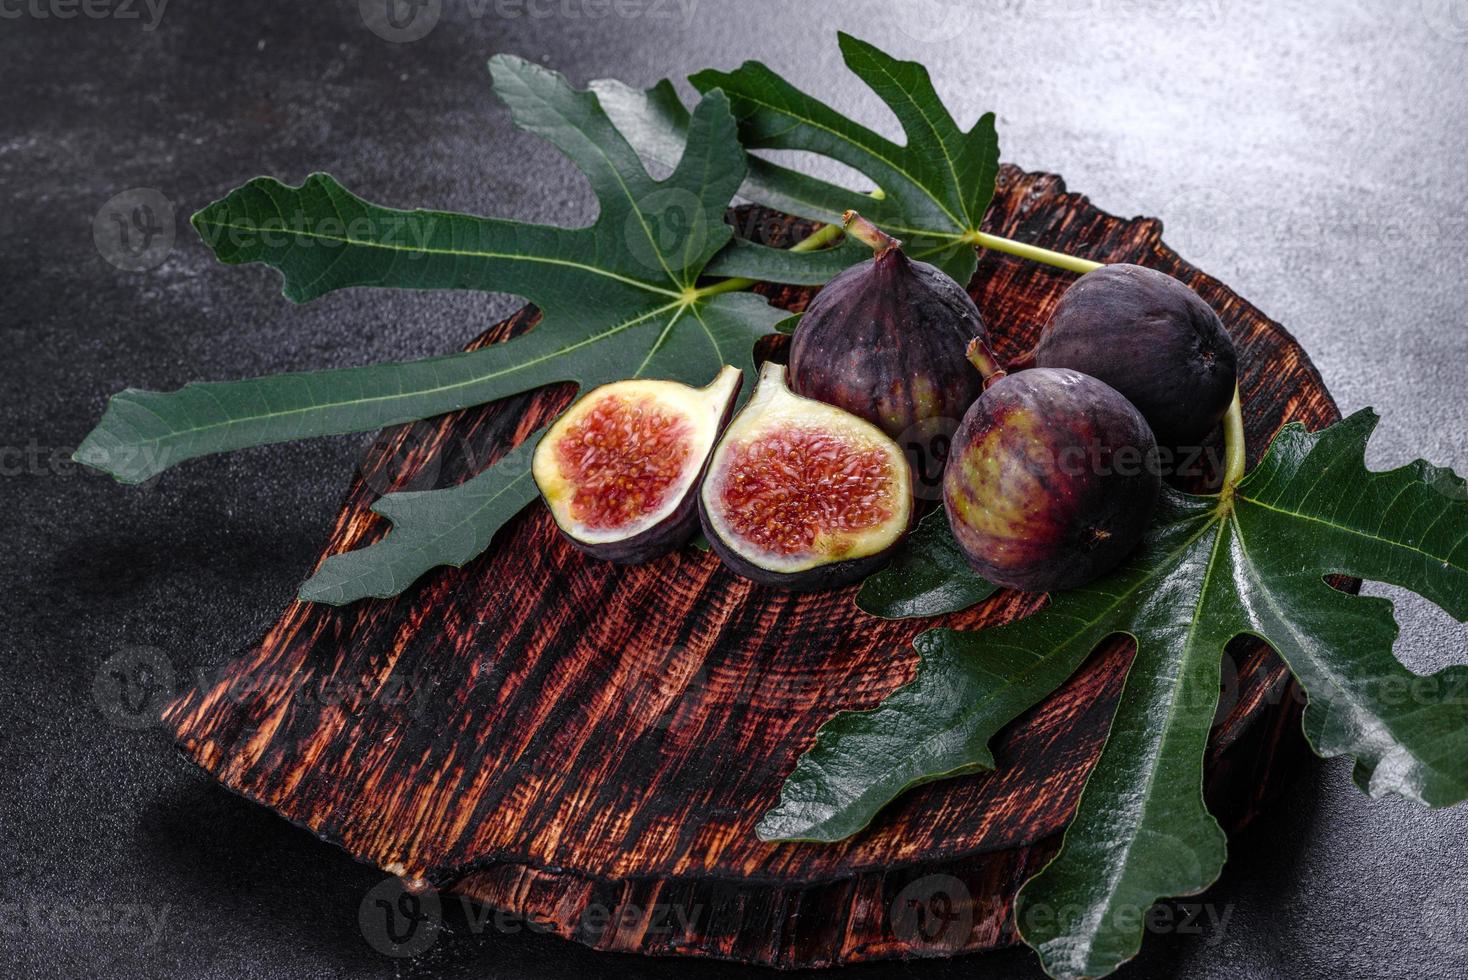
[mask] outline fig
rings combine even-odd
[[[901,448],[877,427],[837,407],[794,394],[786,385],[784,365],[766,362],[751,400],[729,425],[713,453],[698,499],[702,527],[713,549],[732,571],[756,582],[797,592],[833,588],[857,581],[879,568],[910,528],[913,510],[909,467]]]
[[[899,243],[850,210],[843,216],[847,233],[874,248],[874,257],[852,266],[835,276],[811,301],[794,334],[789,351],[790,387],[798,394],[834,405],[871,422],[915,453],[914,468],[921,474],[936,456],[939,469],[952,427],[982,391],[982,381],[964,355],[969,339],[988,336],[976,305],[961,285],[932,265],[908,258]]]
[[[1148,527],[1160,490],[1155,438],[1141,412],[1116,390],[1098,379],[1070,369],[1035,368],[1006,375],[985,347],[976,344],[973,357],[986,376],[986,390],[965,415],[956,433],[944,478],[944,506],[955,538],[977,573],[994,584],[1025,591],[1056,591],[1086,584],[1115,567],[1134,550]]]
[[[1143,414],[1160,444],[1170,447],[1198,447],[1224,416],[1236,388],[1237,352],[1217,313],[1189,287],[1165,273],[1135,265],[1108,265],[1080,277],[1061,297],[1031,354],[1035,367],[1071,369],[1092,376],[1117,390]]]
[[[576,401],[546,432],[533,453],[532,475],[560,530],[576,547],[596,557],[623,564],[641,563],[666,554],[689,540],[697,530],[696,493],[712,450],[733,409],[742,380],[742,371],[725,365],[711,384],[701,389],[668,380],[625,380],[597,387]]]

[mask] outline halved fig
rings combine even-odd
[[[876,426],[832,405],[794,394],[787,386],[784,365],[766,362],[751,400],[731,423],[715,449],[699,496],[699,510],[704,532],[714,550],[731,570],[756,582],[795,591],[835,588],[858,580],[879,568],[909,529],[913,512],[909,465],[901,448]]]
[[[575,402],[547,431],[534,451],[531,474],[559,527],[575,546],[596,557],[623,564],[641,563],[670,552],[690,539],[698,526],[695,496],[713,447],[732,412],[742,380],[742,371],[726,365],[711,384],[701,389],[667,380],[625,380],[597,387]]]

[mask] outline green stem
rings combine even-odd
[[[1039,247],[976,231],[965,237],[978,246],[1083,274],[1102,267],[1103,263],[1070,256]]]
[[[1225,467],[1220,495],[1221,502],[1227,503],[1231,501],[1237,486],[1245,475],[1246,461],[1246,447],[1239,391],[1236,385],[1234,396],[1225,416],[1224,423],[1225,445]]]
[[[843,231],[840,225],[833,223],[823,226],[792,246],[790,252],[804,252],[816,250],[838,237]]]
[[[843,227],[835,222],[823,226],[793,245],[788,251],[795,252],[807,252],[819,249],[838,237],[843,233]],[[760,280],[742,277],[729,279],[698,289],[697,294],[702,297],[744,290],[754,287]]]
[[[975,245],[1081,274],[1100,268],[1104,264],[981,232],[973,232],[965,238]],[[791,252],[808,252],[824,247],[843,233],[841,224],[831,223],[823,226],[791,247]],[[700,288],[698,296],[708,296],[750,289],[759,281],[747,278],[733,278]]]

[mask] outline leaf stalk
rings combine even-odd
[[[1246,446],[1242,415],[1240,394],[1236,384],[1234,396],[1224,418],[1225,452],[1225,467],[1220,495],[1221,504],[1231,503],[1236,487],[1245,475],[1246,463]]]
[[[978,231],[971,231],[964,239],[981,247],[1078,273],[1083,274],[1102,267],[1104,263],[1068,255],[1039,247]]]

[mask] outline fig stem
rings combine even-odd
[[[1236,385],[1233,399],[1226,413],[1224,421],[1225,451],[1225,467],[1220,495],[1222,503],[1231,503],[1236,487],[1245,475],[1246,463],[1246,445],[1239,390]]]
[[[843,227],[848,235],[872,248],[875,255],[880,256],[900,246],[900,241],[884,232],[857,212],[849,209],[843,213]]]
[[[999,360],[981,337],[975,337],[969,343],[966,350],[966,354],[971,363],[978,369],[984,379],[984,386],[986,390],[1006,376],[1006,371]]]
[[[973,230],[965,239],[981,247],[1083,274],[1100,268],[1105,264],[1056,252],[1036,246]]]

